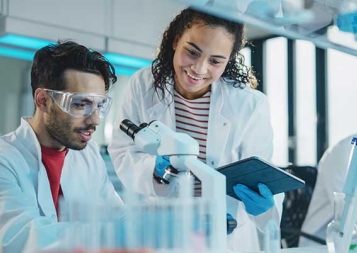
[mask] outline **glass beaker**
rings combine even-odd
[[[342,240],[342,235],[340,231],[340,226],[343,213],[345,205],[345,194],[341,192],[334,192],[334,219],[328,224],[326,232],[326,240],[328,251],[330,253],[346,253],[350,250],[357,250],[357,227],[355,223],[351,234],[352,238],[349,247],[345,247],[345,240]],[[352,202],[355,203],[355,198],[354,196]]]

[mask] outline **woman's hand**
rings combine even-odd
[[[241,184],[238,184],[233,187],[235,193],[243,202],[246,208],[246,211],[250,214],[256,216],[261,214],[267,211],[274,206],[275,203],[272,192],[270,190],[265,184],[259,183],[258,185],[259,193],[256,192],[252,190],[246,186]]]

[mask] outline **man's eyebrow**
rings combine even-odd
[[[202,53],[202,51],[195,43],[191,42],[186,42],[197,50]],[[224,56],[220,55],[211,55],[211,57],[217,58],[228,59]]]

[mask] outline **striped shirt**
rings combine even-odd
[[[210,104],[211,90],[203,96],[199,98],[193,100],[189,100],[184,98],[179,94],[175,91],[174,98],[175,106],[176,128],[177,132],[185,133],[189,135],[196,140],[199,144],[199,154],[198,159],[205,163],[206,161],[206,145],[208,125],[209,111]],[[201,196],[201,183],[196,178],[195,183],[195,196]]]

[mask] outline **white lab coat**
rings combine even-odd
[[[326,230],[328,223],[332,221],[334,214],[334,197],[333,192],[342,192],[344,182],[352,146],[351,143],[351,139],[357,135],[352,135],[340,141],[334,146],[329,148],[324,154],[318,164],[317,171],[318,171],[316,183],[306,217],[303,223],[301,230],[306,233],[314,235],[324,240],[326,236]],[[320,244],[301,236],[299,242],[299,246],[302,247],[315,246]]]
[[[42,163],[40,145],[33,130],[26,120],[22,118],[21,125],[17,130],[0,138],[0,252],[4,253],[35,252],[45,249],[55,248],[59,245],[60,234],[67,224],[62,222],[58,222],[55,208],[45,167]],[[104,162],[101,157],[97,145],[91,140],[85,149],[80,151],[68,150],[63,167],[61,179],[61,185],[65,201],[90,200],[98,199],[108,203],[122,205],[122,201],[115,191],[107,175]]]
[[[230,84],[218,81],[212,85],[211,101],[207,139],[206,163],[214,168],[251,156],[258,156],[269,161],[272,154],[272,147],[273,133],[270,121],[270,114],[268,102],[264,94],[248,87],[243,89],[235,88]],[[139,148],[134,145],[133,140],[119,129],[119,125],[122,120],[127,119],[138,125],[144,122],[148,123],[154,120],[159,120],[171,128],[176,130],[174,102],[169,92],[173,93],[173,86],[168,84],[165,100],[161,101],[152,87],[153,80],[150,67],[138,71],[130,80],[124,95],[124,99],[119,110],[118,121],[114,128],[113,139],[108,149],[116,171],[124,186],[148,196],[171,196],[176,193],[175,185],[171,184],[167,185],[158,184],[153,178],[155,162],[155,157],[141,152]],[[279,222],[281,217],[283,194],[276,196],[276,207],[259,216],[249,218],[241,202],[227,196],[227,211],[237,219],[238,227],[228,238],[228,245],[230,249],[237,251],[258,251],[259,247],[256,226],[262,229],[268,220],[272,217]]]

